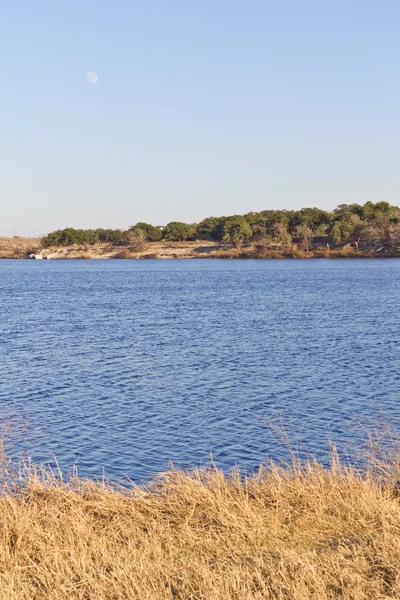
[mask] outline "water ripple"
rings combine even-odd
[[[112,479],[127,476],[138,481],[167,468],[169,461],[184,467],[209,463],[210,457],[226,471],[236,463],[248,472],[266,458],[287,458],[287,453],[265,424],[281,418],[293,428],[288,435],[303,457],[311,450],[322,460],[327,460],[327,437],[329,429],[341,448],[364,438],[356,423],[368,426],[384,418],[396,426],[399,418],[400,360],[400,261],[250,261],[166,261],[0,261],[0,347],[0,414],[18,414],[27,426],[23,444],[37,461],[51,461],[54,454],[65,471],[77,464],[82,475],[101,476],[104,470]]]

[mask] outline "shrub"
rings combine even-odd
[[[132,254],[131,253],[128,249],[125,248],[121,250],[114,255],[113,258],[118,259],[129,259],[133,258]]]

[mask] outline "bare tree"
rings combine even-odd
[[[286,246],[286,245],[290,244],[292,238],[286,227],[283,223],[279,222],[275,222],[273,225],[273,232],[274,240],[277,242]]]
[[[146,234],[142,229],[138,228],[128,232],[127,240],[133,251],[138,252],[142,251],[145,247],[146,243]]]
[[[301,243],[306,249],[308,253],[309,251],[309,246],[312,239],[313,233],[310,227],[304,224],[297,226],[297,227],[295,231],[296,237],[300,238]]]

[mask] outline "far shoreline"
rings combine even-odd
[[[328,244],[312,245],[307,249],[302,248],[295,244],[281,245],[276,244],[268,247],[255,243],[249,243],[238,245],[220,243],[201,240],[180,242],[147,242],[141,251],[136,251],[127,244],[117,246],[108,244],[59,246],[43,248],[39,238],[24,238],[0,238],[0,259],[67,260],[71,259],[94,260],[130,260],[191,259],[256,259],[260,260],[295,259],[325,259],[400,258],[400,248],[388,247],[376,244],[368,247],[358,248],[350,244],[337,247],[333,247]]]

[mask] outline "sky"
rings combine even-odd
[[[400,205],[400,38],[399,34],[400,4],[397,0],[337,0],[330,2],[303,0],[190,0],[57,0],[3,0],[0,23],[0,235],[42,235],[57,228],[127,227],[141,220],[160,226],[174,220],[197,222],[210,215],[240,214],[267,209],[298,209],[309,205],[331,210],[340,203],[388,201]],[[85,74],[92,71],[98,75],[97,83],[89,83]]]

